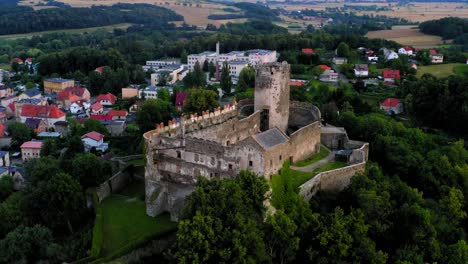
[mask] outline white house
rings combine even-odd
[[[82,135],[81,139],[84,145],[86,151],[90,151],[93,147],[94,148],[101,151],[104,152],[108,149],[108,143],[104,143],[104,135],[101,134],[95,131]]]
[[[395,51],[384,48],[383,49],[384,55],[386,60],[398,59],[399,57],[397,53]]]
[[[403,112],[403,104],[399,99],[393,98],[387,98],[381,103],[380,104],[380,109],[384,110],[386,114],[390,115],[393,114],[399,114]]]
[[[356,64],[354,68],[354,72],[356,77],[368,77],[369,73],[368,66],[367,64]]]

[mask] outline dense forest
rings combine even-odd
[[[245,2],[241,2],[237,3],[229,4],[240,9],[243,13],[235,14],[212,14],[207,17],[210,19],[216,20],[246,18],[251,19],[269,21],[276,21],[280,20],[278,16],[279,12],[277,10],[273,10],[263,5]],[[235,9],[230,8],[231,13]]]
[[[44,9],[35,11],[31,8],[21,7],[4,7],[0,12],[0,34],[10,34],[34,32],[52,30],[93,27],[124,23],[142,24],[153,29],[169,29],[168,21],[182,21],[183,17],[170,10],[158,6],[143,4],[117,4],[109,7],[99,6],[95,6],[88,8],[60,8]]]
[[[449,17],[436,20],[432,20],[424,22],[419,25],[420,31],[427,34],[437,35],[442,37],[444,39],[452,39],[460,36],[464,34],[468,34],[468,19],[459,18],[455,17]]]

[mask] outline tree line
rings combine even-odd
[[[441,19],[422,22],[419,26],[420,31],[427,34],[436,35],[440,36],[444,39],[452,39],[468,33],[468,20],[463,18],[453,17],[447,17]]]
[[[5,7],[0,16],[0,34],[12,34],[64,29],[84,28],[110,25],[121,23],[126,23],[143,24],[149,27],[162,29],[169,27],[168,22],[173,21],[182,21],[183,17],[168,9],[157,6],[146,4],[117,4],[112,6],[93,6],[89,8],[58,8],[35,10],[31,8],[22,8],[20,13],[16,7]]]

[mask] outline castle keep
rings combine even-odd
[[[145,133],[144,137],[147,144],[147,162],[145,179],[147,214],[153,217],[163,212],[170,212],[172,220],[177,220],[186,198],[194,189],[198,177],[204,177],[209,179],[233,177],[243,170],[248,169],[259,175],[263,175],[268,179],[281,168],[285,160],[298,161],[306,158],[318,152],[320,147],[320,112],[316,107],[289,101],[289,84],[290,66],[285,62],[264,64],[257,66],[255,94],[255,100],[244,100],[238,103],[234,102],[210,113],[204,112],[201,116],[193,115],[178,122],[170,121],[168,126],[161,124],[154,130]]]

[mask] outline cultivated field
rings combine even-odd
[[[389,7],[393,10],[385,11],[362,11],[360,12],[352,11],[358,14],[377,15],[386,15],[386,16],[402,18],[415,22],[421,22],[429,20],[438,19],[449,16],[468,18],[468,4],[460,3],[430,3],[412,2],[404,6],[399,6],[395,3],[390,4],[386,3],[325,3],[302,4],[298,5],[280,4],[271,5],[272,8],[279,7],[288,10],[301,10],[305,9],[324,10],[328,7],[330,8],[343,7],[346,5],[366,6],[373,5],[385,7]]]
[[[420,32],[417,26],[395,26],[390,30],[370,31],[366,36],[373,39],[385,39],[394,41],[399,43],[403,45],[409,45],[413,46],[417,48],[431,48],[443,43],[442,38],[438,36],[432,35],[428,35]]]
[[[432,65],[424,66],[420,66],[417,71],[417,76],[420,77],[424,74],[427,73],[431,74],[439,78],[448,77],[449,75],[458,74],[463,74],[468,72],[468,65],[457,63],[452,63],[448,64]]]
[[[121,23],[123,24],[118,24],[99,27],[84,28],[78,29],[73,29],[55,30],[39,32],[34,32],[21,34],[1,35],[0,36],[0,40],[10,39],[29,38],[30,38],[35,35],[40,35],[52,33],[80,33],[93,32],[98,30],[102,30],[111,31],[115,29],[126,29],[132,25],[131,23]]]

